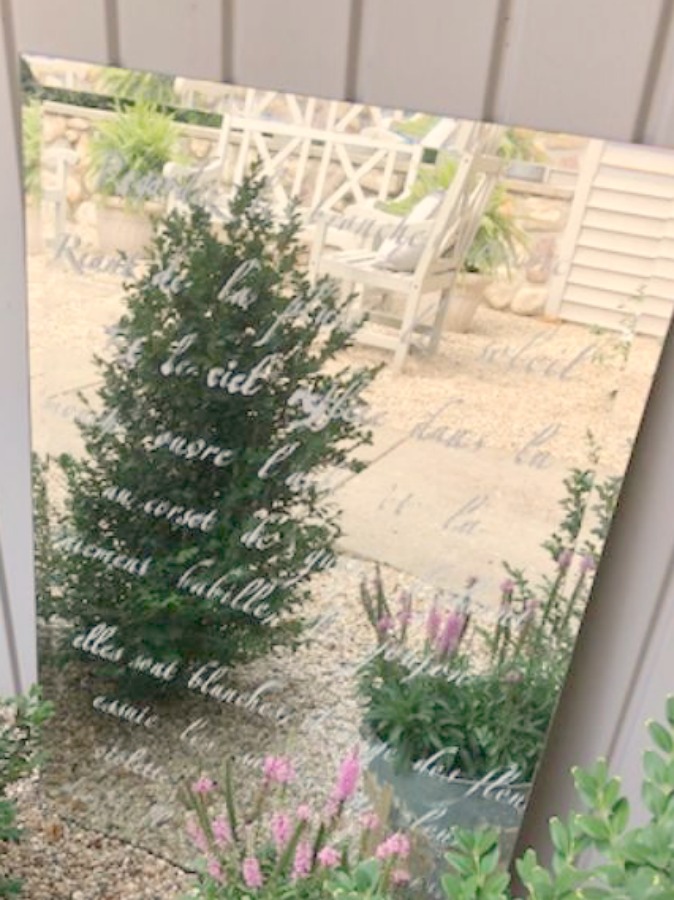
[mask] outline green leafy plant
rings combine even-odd
[[[92,168],[98,179],[98,188],[102,194],[112,196],[120,192],[128,198],[133,199],[133,187],[144,178],[161,176],[164,165],[173,158],[177,142],[177,129],[172,119],[148,102],[139,101],[124,109],[118,108],[114,118],[101,123],[92,140],[91,147]],[[125,187],[125,181],[130,181],[130,185]]]
[[[253,896],[265,900],[351,900],[357,898],[376,900],[393,900],[410,880],[407,864],[411,848],[409,837],[399,832],[386,835],[374,810],[361,814],[358,832],[348,835],[343,828],[348,806],[358,787],[360,764],[357,751],[353,750],[342,762],[327,802],[319,810],[306,803],[297,806],[294,802],[297,777],[291,759],[280,756],[266,756],[254,798],[248,808],[237,800],[231,763],[227,762],[221,786],[204,775],[181,791],[188,812],[187,834],[199,853],[200,884],[189,896],[205,900],[244,900]]]
[[[0,843],[19,840],[22,832],[16,825],[16,807],[14,801],[7,796],[7,788],[13,783],[28,775],[41,762],[40,745],[42,728],[53,712],[52,704],[43,701],[39,686],[33,686],[26,695],[0,700]],[[20,893],[21,884],[19,880],[0,875],[0,897],[12,897]]]
[[[378,571],[372,586],[361,584],[361,600],[377,639],[377,649],[361,668],[359,687],[365,701],[364,723],[377,737],[394,750],[401,767],[438,755],[434,769],[447,773],[457,769],[464,777],[478,779],[492,772],[516,768],[524,782],[532,778],[569,661],[577,628],[588,598],[591,581],[609,527],[621,483],[619,478],[597,479],[593,469],[574,469],[565,480],[561,523],[544,545],[551,558],[553,573],[533,585],[524,572],[504,562],[508,577],[501,583],[498,614],[489,627],[474,622],[473,579],[462,596],[439,597],[424,616],[423,640],[412,647],[412,596],[403,591],[394,605],[388,602]],[[588,537],[582,541],[582,526],[591,507],[594,518]]]
[[[41,106],[37,101],[25,104],[22,108],[23,156],[24,188],[29,197],[36,198],[40,196],[41,190],[41,146],[42,140],[41,131],[42,127]]]
[[[630,808],[628,800],[620,794],[620,779],[609,775],[607,764],[602,759],[589,769],[575,768],[573,772],[577,792],[585,807],[584,811],[570,814],[565,824],[557,818],[550,820],[550,838],[554,850],[550,869],[541,866],[534,851],[530,849],[515,864],[529,900],[565,900],[572,897],[581,900],[670,900],[674,895],[674,696],[666,703],[666,723],[650,722],[648,729],[655,748],[645,751],[642,797],[650,817],[645,825],[628,829]],[[478,833],[458,829],[455,847],[447,856],[450,871],[441,879],[447,900],[510,900],[510,876],[499,867],[498,834],[490,829]]]
[[[301,263],[297,216],[278,223],[263,195],[264,181],[248,177],[233,200],[223,239],[214,236],[210,214],[195,206],[187,213],[172,212],[158,225],[147,269],[126,285],[126,310],[115,331],[116,356],[95,361],[103,382],[95,409],[82,398],[90,413],[79,427],[87,447],[84,458],[61,457],[67,484],[66,531],[55,540],[62,590],[60,613],[78,634],[105,623],[127,662],[138,655],[182,666],[215,660],[227,665],[267,652],[274,644],[296,644],[302,623],[296,612],[310,596],[308,581],[313,573],[333,564],[340,512],[318,480],[329,468],[363,469],[350,452],[371,438],[358,419],[364,405],[359,396],[378,369],[340,367],[338,354],[352,342],[353,328],[344,317],[348,302],[325,279],[312,286]]]
[[[157,105],[170,105],[175,103],[176,97],[173,88],[173,76],[162,74],[113,68],[105,68],[101,74],[99,81],[100,87],[104,93],[109,93],[116,97],[120,97]]]
[[[464,262],[464,271],[474,273],[493,274],[500,266],[508,270],[515,263],[521,250],[526,249],[527,243],[526,234],[517,226],[509,208],[505,190],[502,185],[496,185]],[[405,216],[426,196],[436,191],[447,191],[457,171],[457,158],[445,152],[439,152],[434,163],[421,169],[414,183],[403,198],[382,205],[382,209],[393,214]]]

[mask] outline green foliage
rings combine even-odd
[[[482,641],[488,661],[478,664],[474,649],[467,646],[473,603],[469,587],[455,610],[441,612],[436,603],[426,616],[426,640],[420,653],[410,652],[406,606],[411,601],[402,595],[399,609],[390,607],[378,573],[372,588],[363,583],[360,595],[368,618],[377,636],[378,650],[361,668],[360,691],[365,700],[364,721],[378,738],[395,750],[401,767],[441,754],[435,768],[447,772],[457,769],[467,778],[482,778],[490,772],[516,768],[523,781],[531,781],[564,678],[580,618],[587,602],[591,581],[612,517],[621,484],[619,477],[599,480],[593,469],[574,469],[565,480],[561,522],[543,546],[551,556],[554,574],[533,585],[523,571],[504,562],[508,578],[502,583],[499,615],[490,627],[474,626],[474,637]],[[594,525],[583,543],[581,530],[594,495]],[[455,629],[454,642],[442,640]]]
[[[153,105],[144,101],[139,101],[125,109],[118,108],[114,119],[101,123],[92,140],[91,147],[92,168],[98,177],[98,188],[104,195],[115,195],[124,179],[131,176],[136,180],[151,175],[161,175],[164,165],[172,159],[177,141],[177,131],[172,119]]]
[[[41,133],[42,125],[40,104],[35,101],[22,106],[23,156],[24,188],[29,197],[39,197],[41,190],[41,146],[42,138]]]
[[[169,75],[113,68],[105,68],[100,77],[100,86],[104,93],[111,94],[116,97],[120,97],[157,105],[169,105],[175,102],[176,98],[173,88],[173,76]]]
[[[585,807],[584,812],[571,814],[565,824],[555,817],[550,821],[550,836],[554,851],[550,870],[541,866],[534,851],[529,850],[515,864],[529,900],[598,900],[605,897],[614,900],[670,900],[674,895],[674,696],[667,700],[666,724],[649,722],[649,733],[657,749],[645,752],[642,795],[650,817],[645,825],[629,829],[629,802],[620,793],[620,779],[610,776],[605,761],[601,760],[588,770],[573,769],[576,790]],[[450,870],[442,879],[447,900],[509,900],[509,876],[499,866],[497,834],[491,830],[475,833],[458,830],[456,847],[447,855]],[[592,851],[589,863],[586,851]]]
[[[114,640],[129,653],[182,664],[217,660],[226,665],[262,654],[278,643],[295,644],[301,625],[296,614],[309,595],[307,580],[312,573],[333,563],[332,547],[339,534],[339,512],[317,479],[334,466],[358,472],[362,466],[348,454],[371,437],[358,422],[362,403],[358,396],[378,368],[339,368],[334,360],[351,341],[353,329],[343,318],[347,303],[325,279],[312,287],[299,261],[298,218],[275,222],[263,196],[264,182],[247,178],[232,202],[224,240],[214,237],[210,215],[196,206],[186,213],[173,212],[158,225],[147,269],[126,285],[126,311],[116,328],[117,357],[95,361],[103,382],[96,409],[80,427],[86,446],[85,458],[61,457],[68,485],[67,532],[55,542],[62,562],[60,612],[79,631],[103,622],[117,631]],[[145,570],[124,571],[103,556],[92,558],[89,548],[148,562]],[[238,387],[207,386],[212,374],[221,375],[237,371]],[[203,519],[199,525],[165,515],[175,504]],[[284,447],[291,455],[276,459],[268,476],[262,467]],[[112,430],[102,425],[112,414],[117,424]],[[145,507],[165,503],[162,515]]]
[[[509,270],[517,259],[519,252],[527,246],[526,234],[517,226],[509,209],[505,190],[501,185],[497,185],[490,198],[488,205],[466,257],[464,268],[469,272],[492,273],[501,266]],[[406,215],[427,195],[439,190],[447,191],[456,173],[457,158],[445,152],[439,152],[433,165],[421,168],[415,182],[403,198],[381,205],[385,211],[398,215]]]
[[[42,701],[40,688],[34,685],[27,694],[0,701],[0,843],[19,840],[22,832],[16,825],[16,808],[14,802],[6,796],[8,786],[27,775],[41,762],[40,745],[42,727],[52,714],[52,704]],[[0,875],[0,898],[16,896],[20,891],[20,881]]]

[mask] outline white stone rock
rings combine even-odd
[[[93,201],[85,201],[80,204],[75,214],[75,218],[78,225],[87,226],[95,226],[97,222],[97,210],[96,205]]]
[[[66,180],[66,196],[69,203],[73,205],[79,203],[83,195],[83,190],[81,181],[76,175],[69,175]]]
[[[507,309],[510,305],[517,289],[516,285],[509,283],[505,283],[496,281],[490,284],[486,289],[484,293],[484,297],[487,303],[491,308],[499,310]]]
[[[62,136],[66,130],[66,126],[65,117],[46,115],[43,120],[42,131],[43,143],[50,144]]]
[[[190,153],[198,159],[204,159],[210,155],[213,144],[207,139],[195,138],[190,141]]]
[[[85,131],[90,130],[91,126],[91,122],[83,118],[78,117],[74,117],[68,120],[68,127],[80,131]]]
[[[512,300],[511,307],[512,312],[520,315],[533,316],[541,314],[544,310],[548,291],[545,289],[530,287],[522,287],[516,293]]]

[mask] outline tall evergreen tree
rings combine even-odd
[[[346,302],[326,279],[312,286],[300,262],[299,220],[292,212],[281,224],[272,217],[262,179],[252,175],[235,194],[223,238],[215,236],[209,213],[195,205],[186,213],[172,212],[156,227],[148,269],[125,285],[125,311],[116,328],[117,353],[112,360],[95,359],[103,381],[96,421],[80,425],[87,453],[80,459],[61,457],[68,484],[65,530],[56,542],[62,567],[62,613],[81,634],[105,623],[110,644],[125,648],[124,659],[142,656],[158,662],[240,661],[265,652],[275,644],[292,642],[300,631],[298,612],[308,596],[307,578],[332,562],[340,515],[320,485],[322,473],[339,466],[358,471],[362,465],[351,457],[352,450],[372,438],[363,424],[361,391],[376,373],[376,367],[353,369],[339,364],[338,354],[351,343],[354,327],[346,320]]]

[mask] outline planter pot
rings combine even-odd
[[[454,286],[451,291],[450,299],[443,324],[443,329],[463,334],[469,330],[476,312],[483,298],[484,292],[491,280],[489,276],[477,273],[461,273],[458,277]]]
[[[119,251],[132,255],[144,255],[143,251],[151,241],[153,232],[151,216],[161,214],[164,208],[158,203],[145,203],[141,208],[131,207],[119,198],[111,198],[99,199],[97,207],[98,241],[100,250],[107,254],[115,254]]]
[[[505,859],[511,856],[531,784],[514,783],[506,777],[493,779],[471,780],[439,773],[431,767],[425,771],[419,763],[413,769],[397,770],[394,754],[387,746],[372,736],[368,736],[367,770],[381,788],[390,787],[392,794],[391,817],[393,827],[403,830],[413,827],[427,848],[430,868],[429,874],[432,886],[439,888],[439,876],[445,871],[444,855],[452,842],[452,830],[457,827],[473,829],[485,826],[496,828],[501,832],[501,850]]]

